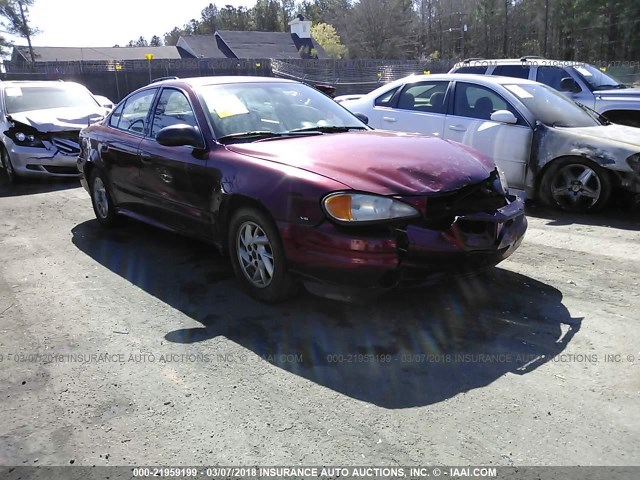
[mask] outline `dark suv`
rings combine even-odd
[[[615,79],[603,71],[589,64],[579,62],[552,60],[530,56],[517,59],[492,59],[470,58],[456,64],[448,73],[465,73],[504,76],[534,80],[547,85],[560,91],[574,100],[598,112],[614,123],[640,127],[640,87],[629,87]]]

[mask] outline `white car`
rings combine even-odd
[[[358,99],[342,101],[341,105],[355,113],[367,115],[369,126],[380,129],[428,134],[465,144],[493,158],[506,177],[510,188],[529,198],[538,198],[551,205],[570,211],[595,211],[605,205],[613,188],[622,188],[640,198],[640,128],[610,124],[596,113],[576,103],[550,87],[530,80],[465,74],[411,75],[386,85]]]
[[[43,177],[78,177],[77,160],[80,151],[79,134],[81,129],[91,124],[102,120],[108,112],[96,99],[85,86],[73,82],[51,81],[2,81],[0,85],[0,163],[10,183],[15,183],[24,178]]]
[[[94,94],[94,97],[98,102],[101,106],[111,111],[114,107],[115,106],[114,102],[107,97],[100,95],[98,95]]]
[[[589,107],[603,115],[611,122],[640,127],[640,88],[627,86],[602,70],[584,62],[552,60],[539,57],[526,56],[516,59],[467,59],[455,65],[448,73],[465,73],[514,77],[534,80],[554,88],[573,100]]]
[[[356,100],[363,97],[365,95],[363,94],[346,94],[348,95],[343,95],[337,96],[333,99],[338,103],[341,103],[347,101]]]

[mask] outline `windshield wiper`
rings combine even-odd
[[[295,129],[289,131],[289,133],[304,132],[311,132],[332,133],[336,133],[347,132],[351,130],[367,130],[367,127],[357,126],[334,126],[328,125],[326,126],[317,126]]]
[[[579,102],[574,102],[587,113],[591,116],[593,117],[603,125],[610,125],[611,123],[608,119],[598,112],[591,108]]]
[[[222,136],[216,139],[219,143],[224,143],[231,140],[258,140],[296,136],[297,132],[274,132],[266,130],[255,131],[239,132]],[[315,132],[304,133],[306,132],[299,132],[303,134],[311,135]]]

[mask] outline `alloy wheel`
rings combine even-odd
[[[236,242],[239,265],[244,275],[252,285],[258,288],[266,288],[271,284],[274,273],[274,262],[272,245],[263,229],[257,224],[251,221],[245,221],[238,230]]]
[[[569,210],[573,210],[577,208],[582,208],[586,210],[594,206],[600,198],[602,190],[602,184],[599,175],[593,169],[586,165],[575,163],[577,164],[568,164],[560,168],[556,173],[551,184],[551,194],[556,203],[563,208]]]
[[[93,197],[96,208],[97,213],[101,218],[106,219],[109,213],[109,200],[108,200],[106,188],[101,177],[95,177],[93,185]]]

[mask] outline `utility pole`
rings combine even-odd
[[[544,33],[543,52],[543,56],[547,58],[548,32],[548,27],[549,5],[549,0],[545,0],[545,16]]]
[[[505,12],[504,25],[503,46],[503,54],[505,58],[507,57],[508,41],[508,11],[509,1],[511,0],[505,0]]]
[[[464,17],[464,13],[460,12],[460,21],[461,43],[461,58],[464,59],[465,57],[465,33],[467,29],[467,25],[463,22]]]
[[[30,30],[26,18],[22,1],[18,0],[22,22],[23,32],[22,32],[25,36],[27,40],[31,59],[32,63],[35,64],[35,56],[32,45],[30,35]]]

